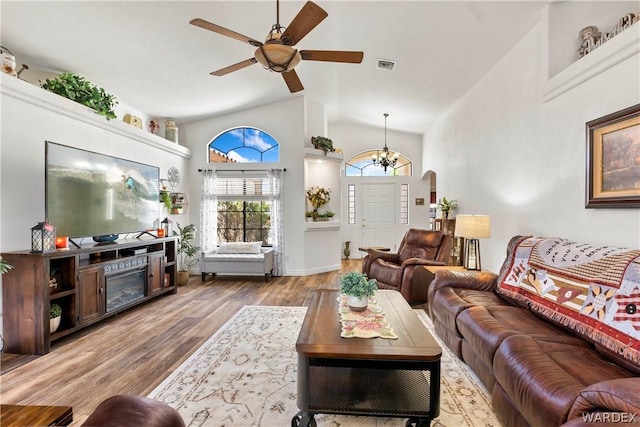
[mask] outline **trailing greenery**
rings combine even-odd
[[[13,268],[13,266],[9,264],[0,257],[0,274],[3,274]]]
[[[61,316],[62,312],[62,311],[61,307],[57,304],[54,303],[50,305],[50,319],[52,319]]]
[[[195,234],[196,230],[194,225],[192,224],[183,227],[177,222],[177,226],[179,230],[179,234],[174,231],[174,235],[179,235],[178,253],[179,255],[179,271],[188,271],[199,262],[198,253],[200,251],[200,247],[193,244],[193,240],[195,239]]]
[[[341,281],[341,292],[344,294],[357,297],[373,296],[378,288],[377,287],[377,283],[375,279],[368,279],[365,273],[353,271],[342,276]]]
[[[335,150],[333,146],[332,140],[328,138],[320,136],[316,136],[318,137],[312,137],[311,139],[312,145],[313,145],[315,149],[320,149],[324,151],[325,155],[329,152],[335,152]]]
[[[47,90],[86,106],[94,110],[99,114],[105,116],[108,120],[117,118],[113,108],[119,103],[113,95],[106,93],[104,89],[94,85],[84,78],[72,73],[63,73],[53,79],[46,79],[44,83],[41,82],[41,87]]]
[[[173,205],[172,199],[170,195],[170,192],[166,191],[160,191],[160,197],[161,201],[169,211],[172,209]]]

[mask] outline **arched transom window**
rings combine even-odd
[[[360,153],[352,157],[345,162],[345,175],[349,177],[366,176],[412,176],[412,162],[406,157],[400,154],[395,166],[388,166],[386,173],[382,166],[373,164],[372,155],[378,155],[380,150],[369,150]]]
[[[223,163],[234,162],[238,163],[257,162],[279,162],[279,145],[275,139],[264,131],[250,127],[238,127],[226,131],[215,137],[208,145],[209,163]]]

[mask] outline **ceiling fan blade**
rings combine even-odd
[[[230,73],[241,69],[257,63],[257,60],[254,58],[250,58],[240,62],[218,70],[210,73],[211,75],[218,76],[223,76]]]
[[[233,31],[209,22],[199,18],[197,18],[190,21],[190,24],[197,26],[204,29],[209,30],[222,35],[244,42],[248,43],[253,46],[257,47],[263,45],[263,43],[256,40]]]
[[[284,32],[281,39],[283,43],[291,46],[295,45],[323,20],[328,16],[327,12],[313,2],[308,1],[299,12]]]
[[[281,73],[291,93],[294,93],[303,90],[304,88],[296,72],[292,68],[292,70],[285,72]]]
[[[350,63],[362,63],[364,53],[356,51],[340,51],[318,50],[300,50],[300,54],[303,60],[337,62]]]

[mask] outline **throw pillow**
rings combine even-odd
[[[262,242],[221,242],[217,252],[219,253],[234,254],[259,254],[261,251]]]

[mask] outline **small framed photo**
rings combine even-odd
[[[415,204],[418,205],[424,205],[425,203],[425,199],[423,198],[416,198],[415,200]]]
[[[640,208],[640,103],[633,106],[586,123],[587,141],[586,172],[586,208]]]

